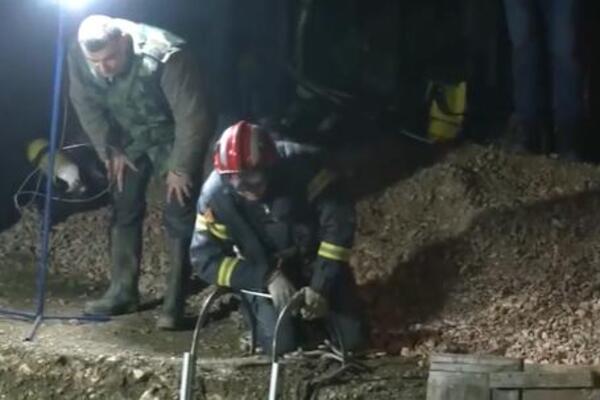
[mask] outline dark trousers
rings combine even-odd
[[[513,48],[514,105],[517,117],[527,124],[543,121],[552,107],[555,128],[569,127],[579,124],[582,120],[584,111],[583,96],[583,68],[578,52],[578,31],[581,27],[581,0],[504,0],[508,26]]]
[[[330,311],[323,321],[330,339],[339,346],[337,342],[338,336],[346,350],[356,350],[365,345],[368,337],[368,331],[353,276],[348,268],[339,278],[332,287],[330,298]],[[242,295],[248,307],[243,311],[251,315],[245,315],[247,324],[254,323],[255,325],[258,345],[264,349],[267,354],[272,354],[273,336],[278,315],[270,299],[247,295]],[[302,343],[301,327],[302,321],[298,318],[293,317],[283,320],[277,343],[278,355],[297,349]]]
[[[112,192],[113,206],[113,214],[112,227],[117,228],[137,228],[140,234],[146,209],[147,188],[153,172],[153,167],[149,157],[143,156],[134,162],[138,172],[127,168],[124,175],[123,190],[119,192],[115,186]],[[163,212],[163,224],[169,237],[181,239],[191,238],[195,219],[195,207],[199,185],[197,182],[192,191],[193,195],[181,206],[175,197],[166,203]]]

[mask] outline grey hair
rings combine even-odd
[[[83,50],[91,53],[99,51],[105,48],[108,44],[122,35],[122,32],[115,22],[113,18],[103,15],[91,15],[83,20],[79,26],[78,35],[78,41]]]

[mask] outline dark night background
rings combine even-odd
[[[424,85],[429,78],[450,81],[467,79],[469,83],[470,113],[467,128],[472,132],[482,131],[507,117],[510,110],[510,51],[500,0],[422,0],[329,0],[313,2],[313,12],[307,20],[301,56],[304,74],[316,83],[355,94],[362,100],[362,108],[376,112],[382,109],[393,109],[393,118],[377,128],[391,132],[390,126],[416,127]],[[72,34],[83,16],[92,13],[102,13],[148,23],[173,31],[187,39],[204,65],[221,115],[260,117],[281,115],[288,110],[292,99],[292,78],[285,72],[284,63],[299,60],[296,31],[300,4],[310,4],[310,0],[95,0],[81,12],[68,12],[67,29]],[[0,0],[1,33],[0,50],[0,230],[15,220],[12,195],[22,180],[32,169],[23,155],[27,141],[34,137],[47,136],[49,129],[51,86],[57,23],[57,8],[51,0]],[[598,0],[588,0],[582,47],[589,73],[587,97],[591,115],[597,115],[599,90],[597,24]],[[240,75],[238,68],[246,54],[253,54],[257,67]],[[82,138],[73,122],[67,131],[68,141],[75,142]]]
[[[0,147],[2,151],[0,158],[1,175],[0,188],[0,229],[14,221],[15,215],[12,205],[12,195],[22,180],[33,169],[25,158],[25,147],[28,141],[36,137],[48,137],[52,88],[52,76],[55,59],[55,48],[57,32],[57,7],[52,0],[0,0],[0,9],[4,34],[0,37],[1,60],[0,65],[0,115],[2,122],[0,126]],[[229,12],[226,2],[219,6],[219,1],[204,1],[102,0],[90,2],[83,10],[69,10],[66,14],[65,28],[69,37],[75,33],[79,21],[88,14],[101,13],[141,21],[163,27],[183,36],[190,41],[194,48],[199,48],[201,44],[217,42],[209,37],[207,31],[218,12]],[[67,141],[76,142],[85,137],[77,133],[77,126],[70,113]],[[229,22],[221,18],[223,28],[228,29]],[[204,50],[201,56],[208,55]]]

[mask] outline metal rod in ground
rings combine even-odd
[[[276,400],[280,392],[279,371],[280,367],[279,362],[279,333],[284,320],[294,311],[304,304],[304,293],[301,291],[297,291],[279,313],[275,326],[272,345],[272,352],[271,356],[272,360],[271,374],[269,388],[269,395],[268,400]]]
[[[225,293],[227,293],[228,289],[221,287],[216,287],[214,291],[207,296],[200,309],[196,323],[189,352],[185,352],[183,356],[182,373],[180,385],[180,400],[188,400],[192,399],[195,377],[195,367],[197,356],[197,348],[200,335],[199,336],[200,330],[205,323],[208,317],[210,307],[216,298]]]
[[[240,290],[241,293],[253,296],[266,298],[271,299],[272,299],[272,295],[267,293],[249,290],[243,289]]]
[[[268,398],[270,400],[276,400],[277,398],[279,386],[278,384],[279,368],[279,363],[276,361],[272,363],[270,381],[269,391]]]
[[[190,352],[184,352],[183,357],[182,374],[181,379],[180,396],[180,400],[186,400],[191,399],[193,383],[194,367],[194,362],[192,362],[191,356]]]
[[[24,341],[32,341],[35,336],[36,333],[44,318],[42,315],[37,315],[34,322],[33,326],[30,332],[24,339]]]
[[[180,400],[189,400],[192,398],[195,379],[195,370],[197,358],[200,333],[200,329],[204,326],[208,318],[210,307],[215,300],[220,296],[231,291],[230,289],[217,286],[204,300],[199,312],[192,338],[191,348],[189,352],[184,352],[182,360],[182,371],[180,384],[179,397]],[[247,295],[268,298],[272,298],[271,294],[244,289],[239,291]],[[252,340],[254,344],[256,334],[252,326]]]

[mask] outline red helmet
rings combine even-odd
[[[272,165],[277,160],[278,156],[275,144],[269,134],[258,126],[249,123],[245,121],[241,121],[226,129],[223,133],[218,143],[214,154],[213,161],[214,167],[219,174],[238,174],[245,171],[253,170]]]

